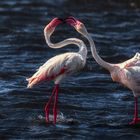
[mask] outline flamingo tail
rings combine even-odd
[[[41,74],[37,72],[38,73],[36,73],[30,78],[25,79],[29,82],[28,83],[27,88],[31,88],[35,85],[45,80],[46,78],[45,74]]]
[[[31,78],[33,77],[25,79],[29,82],[28,83],[27,88],[31,88],[36,84],[38,83],[38,78]]]
[[[25,79],[29,82],[28,83],[27,88],[31,88],[35,85],[44,81],[49,81],[54,79],[58,76],[65,73],[66,69],[64,68],[62,68],[59,73],[55,74],[52,74],[48,76],[47,73],[48,72],[43,71],[45,72],[39,71],[37,72],[30,78]]]

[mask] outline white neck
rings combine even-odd
[[[73,44],[77,45],[79,48],[79,52],[78,52],[82,57],[85,61],[86,60],[87,54],[87,50],[86,46],[82,40],[76,38],[72,38],[66,39],[58,43],[53,44],[50,40],[50,36],[45,32],[44,33],[45,38],[47,45],[48,43],[48,46],[55,49],[65,47],[66,45]]]
[[[92,55],[93,56],[97,63],[106,69],[110,71],[114,70],[113,69],[113,67],[114,65],[107,62],[102,59],[98,54],[96,50],[95,44],[90,35],[89,34],[88,32],[86,35],[84,35],[88,40],[90,44]]]

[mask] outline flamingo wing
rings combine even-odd
[[[119,76],[121,80],[121,83],[129,88],[134,91],[137,89],[139,89],[140,92],[140,66],[132,66],[134,67],[130,66],[132,67],[127,67],[127,69],[125,68],[120,70],[119,72]]]
[[[121,64],[125,65],[124,66],[124,68],[126,68],[136,66],[140,66],[140,53],[136,53],[135,56]]]
[[[27,79],[28,83],[28,86],[26,87],[30,88],[39,83],[43,81],[47,81],[56,79],[59,76],[65,73],[71,73],[78,70],[82,67],[83,62],[82,59],[79,54],[75,53],[67,53],[59,55],[58,55],[50,59],[44,64],[40,67],[39,68],[37,72],[30,78]]]
[[[129,79],[133,80],[133,82],[134,82],[138,85],[140,86],[140,66],[133,66],[135,67],[131,67],[127,69],[129,73]]]

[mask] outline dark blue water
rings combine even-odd
[[[83,40],[86,44],[88,48],[88,54],[87,65],[81,72],[74,75],[65,80],[61,85],[59,96],[59,108],[66,118],[72,118],[77,121],[74,123],[62,123],[55,125],[48,125],[44,122],[37,121],[37,116],[41,115],[44,116],[44,107],[50,96],[53,87],[53,83],[45,83],[30,90],[26,89],[27,83],[25,79],[33,74],[37,68],[50,58],[58,54],[70,51],[78,51],[78,49],[71,46],[56,50],[51,49],[46,45],[43,34],[43,30],[46,24],[54,17],[64,17],[68,15],[72,15],[84,22],[85,25],[95,41],[98,52],[103,59],[109,62],[118,63],[134,56],[136,52],[140,52],[140,2],[135,0],[133,1],[129,0],[121,1],[110,0],[104,1],[94,0],[96,1],[88,0],[41,0],[43,1],[29,0],[20,1],[18,0],[7,0],[5,1],[0,1],[0,58],[1,60],[0,69],[0,135],[1,139],[45,139],[49,140],[56,139],[96,139],[100,140],[119,139],[135,140],[140,139],[140,126],[132,127],[126,124],[133,118],[133,110],[134,104],[132,92],[117,83],[113,83],[108,72],[106,71],[97,64],[92,57],[88,42],[71,27],[64,25],[59,26],[52,37],[52,42],[58,42],[66,38],[73,37],[77,37]]]

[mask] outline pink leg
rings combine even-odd
[[[140,119],[138,117],[138,97],[134,97],[135,99],[135,108],[133,121],[128,124],[132,125],[137,124],[139,121],[140,123]]]
[[[52,100],[52,99],[55,94],[56,90],[56,85],[54,88],[51,96],[45,107],[46,121],[47,122],[49,122],[49,113],[50,107]]]
[[[57,83],[56,87],[56,91],[55,95],[54,104],[53,111],[54,119],[53,123],[56,124],[57,114],[57,107],[58,99],[58,95],[59,85]]]

